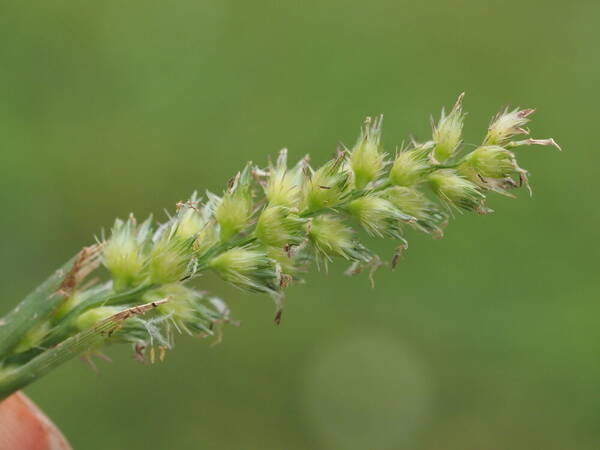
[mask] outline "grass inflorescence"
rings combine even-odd
[[[464,120],[461,95],[449,113],[442,112],[440,120],[433,123],[432,139],[422,142],[412,141],[394,152],[385,151],[382,140],[382,116],[365,120],[355,146],[338,148],[333,158],[319,167],[312,167],[308,156],[289,167],[285,148],[274,163],[264,168],[249,163],[229,181],[222,195],[207,192],[203,197],[195,193],[186,201],[177,203],[175,214],[160,224],[149,218],[140,222],[132,215],[125,220],[116,220],[109,234],[81,252],[0,321],[0,398],[11,393],[75,354],[92,354],[108,341],[131,343],[137,360],[153,360],[172,347],[175,334],[220,338],[221,327],[230,321],[229,310],[224,301],[196,287],[195,279],[208,270],[242,290],[266,294],[276,303],[275,321],[280,322],[285,289],[299,280],[311,262],[323,269],[336,259],[348,260],[350,267],[346,274],[371,273],[385,263],[358,238],[361,227],[370,236],[395,241],[390,250],[390,264],[393,268],[407,245],[406,232],[411,229],[439,238],[454,212],[490,213],[485,200],[493,193],[512,196],[511,190],[528,184],[527,171],[519,166],[513,148],[525,145],[558,146],[554,140],[525,138],[531,109],[504,110],[494,117],[481,144],[466,153],[462,135]]]

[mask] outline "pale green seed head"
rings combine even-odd
[[[238,193],[226,194],[217,208],[215,212],[215,216],[220,228],[220,237],[223,242],[227,241],[244,229],[248,225],[252,212],[252,203],[250,195],[242,192]]]
[[[156,314],[160,317],[168,319],[169,323],[179,332],[186,332],[187,334],[194,335],[200,333],[204,336],[213,334],[211,325],[217,321],[225,318],[223,313],[220,309],[215,307],[215,298],[207,296],[205,292],[198,291],[188,287],[180,283],[172,283],[160,287],[147,292],[142,299],[147,303],[156,302],[160,300],[168,300],[161,303],[155,310]]]
[[[238,173],[234,179],[230,182],[230,186],[220,202],[216,205],[214,215],[220,227],[220,236],[222,243],[229,240],[245,228],[249,223],[252,213],[252,205],[251,182],[252,166],[249,162],[242,172]]]
[[[466,156],[463,162],[458,168],[459,172],[476,182],[480,182],[480,177],[488,178],[503,178],[511,176],[515,171],[517,167],[514,154],[508,150],[496,145],[480,146],[475,150]]]
[[[272,260],[270,260],[264,252],[258,249],[245,247],[236,247],[222,253],[209,261],[208,266],[212,269],[225,280],[244,290],[259,292],[266,292],[273,293],[277,288],[275,268]]]
[[[381,194],[400,210],[407,214],[418,218],[422,217],[426,209],[430,207],[431,203],[424,194],[416,189],[402,186],[397,186],[386,190]]]
[[[380,116],[373,121],[369,118],[366,119],[363,129],[361,130],[361,134],[350,155],[350,165],[354,174],[354,181],[356,188],[363,189],[367,184],[376,179],[383,169],[385,162],[385,155],[381,150],[380,146],[381,130],[381,123],[384,116]]]
[[[424,181],[426,173],[428,172],[431,166],[423,152],[419,149],[409,150],[401,151],[396,158],[391,168],[389,178],[391,183],[397,186],[413,186]]]
[[[388,200],[401,211],[417,219],[416,223],[412,224],[418,229],[427,233],[433,233],[439,236],[442,232],[441,227],[446,220],[446,215],[420,191],[416,189],[407,187],[395,186],[382,192],[382,196]]]
[[[165,232],[155,243],[150,252],[149,263],[149,271],[150,279],[153,283],[162,284],[170,283],[178,281],[188,275],[188,269],[193,252],[193,238],[186,240],[180,239]]]
[[[188,239],[196,236],[204,227],[205,223],[199,211],[192,207],[184,207],[180,212],[177,219],[176,236],[182,239]]]
[[[255,232],[258,239],[264,244],[277,247],[282,247],[289,244],[298,244],[304,239],[304,226],[306,219],[301,218],[294,212],[288,208],[281,206],[269,206],[262,211],[257,222]]]
[[[410,222],[415,219],[405,214],[404,214],[389,201],[382,197],[374,195],[368,195],[350,202],[347,209],[350,214],[355,217],[370,235],[381,237],[389,237],[399,239],[403,236],[401,226],[402,222]]]
[[[462,209],[484,212],[482,204],[485,197],[479,190],[476,185],[460,175],[453,170],[449,169],[444,169],[431,173],[428,178],[430,185],[434,193],[444,202]]]
[[[275,205],[279,205],[289,207],[293,207],[298,204],[300,196],[300,188],[293,174],[286,172],[282,173],[276,171],[271,174],[267,183],[266,192],[266,196],[270,204]]]
[[[536,111],[533,109],[529,109],[519,110],[518,108],[511,111],[505,110],[494,117],[488,129],[488,132],[483,143],[485,145],[505,145],[513,136],[521,134],[529,134],[528,130],[523,128],[530,120],[528,117]]]
[[[304,185],[303,211],[308,212],[313,212],[325,208],[333,208],[342,202],[349,189],[349,183],[350,179],[348,171],[344,168],[345,158],[343,153],[335,159],[327,163],[322,167],[318,169]]]
[[[173,283],[164,285],[157,289],[150,291],[144,295],[144,302],[148,303],[159,300],[168,299],[168,301],[159,305],[156,309],[157,313],[163,314],[171,316],[176,320],[187,321],[193,320],[194,316],[194,311],[192,307],[191,302],[197,295],[195,291],[186,287],[185,285],[178,283]]]
[[[219,242],[219,232],[215,223],[214,222],[206,223],[197,235],[193,245],[193,249],[195,253],[199,256],[205,253],[209,249]]]
[[[194,291],[181,284],[171,284],[163,286],[158,292],[155,292],[156,298],[168,298],[167,302],[162,304],[157,308],[157,312],[173,315],[182,319],[191,319],[192,317],[189,305],[190,300],[196,296]]]
[[[224,252],[212,259],[208,266],[220,273],[234,273],[249,274],[262,264],[265,257],[264,253],[258,250],[240,247],[236,247]]]
[[[145,265],[147,264],[145,223],[138,229],[134,217],[131,217],[125,222],[117,220],[114,225],[110,237],[107,241],[103,249],[103,263],[111,273],[116,290],[124,289],[135,284],[140,281],[144,274]]]
[[[219,241],[219,234],[215,222],[212,217],[216,205],[222,200],[210,193],[208,195],[209,199],[203,207],[199,209],[195,206],[199,203],[196,198],[196,194],[185,204],[181,205],[173,226],[174,232],[174,237],[180,240],[185,241],[194,239],[193,248],[198,257]]]
[[[352,229],[348,227],[340,220],[330,215],[323,215],[313,219],[309,226],[308,236],[311,243],[317,252],[328,260],[333,256],[339,256],[353,260],[369,260],[366,250],[356,242],[353,237],[354,233]]]
[[[282,273],[290,275],[295,274],[299,269],[298,262],[292,252],[292,249],[286,249],[279,247],[268,246],[264,250],[269,259],[273,260],[280,268]]]
[[[301,174],[303,163],[299,163],[295,168],[290,171],[287,168],[287,149],[281,149],[276,165],[269,168],[269,177],[265,189],[265,194],[270,204],[274,205],[290,207],[297,207],[300,200],[301,192]]]
[[[435,144],[433,155],[436,161],[443,162],[453,156],[461,143],[461,139],[465,113],[462,112],[462,100],[465,94],[461,94],[450,113],[446,115],[443,109],[439,123],[433,126],[433,140]]]

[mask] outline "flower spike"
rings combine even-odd
[[[307,156],[288,168],[288,151],[281,150],[275,163],[263,169],[249,163],[230,180],[221,196],[208,192],[203,196],[193,194],[187,202],[178,202],[175,214],[156,226],[150,218],[139,225],[134,216],[115,222],[108,237],[74,257],[0,322],[0,400],[75,355],[88,354],[107,342],[131,343],[136,360],[164,360],[165,352],[173,347],[176,334],[221,338],[221,328],[231,321],[226,303],[200,288],[202,276],[210,271],[226,282],[246,292],[267,294],[276,303],[275,323],[280,323],[285,289],[300,281],[310,263],[326,269],[336,258],[350,262],[349,274],[367,273],[372,283],[374,271],[387,263],[373,253],[360,241],[365,237],[392,240],[390,268],[396,268],[408,248],[408,239],[414,231],[440,238],[454,210],[484,214],[492,211],[485,204],[496,193],[513,197],[511,191],[524,185],[529,188],[528,172],[519,166],[514,148],[530,145],[560,146],[552,139],[529,138],[529,125],[534,109],[505,109],[493,118],[480,145],[463,150],[464,97],[461,93],[452,109],[433,124],[431,140],[420,143],[413,139],[390,160],[383,149],[382,116],[365,120],[353,149],[338,150],[336,156],[319,167],[311,167]],[[97,268],[103,262],[104,273]]]

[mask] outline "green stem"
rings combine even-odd
[[[73,324],[74,320],[83,313],[93,308],[101,306],[109,306],[133,304],[138,304],[142,294],[157,286],[152,284],[145,284],[120,293],[108,292],[104,292],[85,301],[76,306],[64,316],[48,336],[37,346],[21,353],[8,357],[5,361],[6,365],[15,364],[24,364],[48,349],[58,344],[70,336],[77,332]]]
[[[54,347],[47,350],[24,365],[16,366],[5,366],[0,369],[0,401],[7,397],[16,391],[21,389],[72,358],[85,353],[104,343],[111,338],[116,331],[120,328],[125,320],[145,312],[158,306],[167,300],[163,300],[126,309],[100,322],[90,329],[81,332],[65,340]]]
[[[19,342],[24,335],[34,326],[46,319],[48,315],[62,304],[66,299],[65,295],[60,291],[61,286],[76,261],[77,257],[74,257],[60,268],[35,290],[26,297],[11,311],[0,320],[0,360],[7,356],[10,352]]]

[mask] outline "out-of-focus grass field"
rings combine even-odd
[[[262,162],[287,145],[294,160],[309,152],[316,163],[328,159],[339,140],[352,145],[364,115],[385,112],[384,143],[390,151],[410,134],[427,138],[430,117],[466,90],[466,143],[478,143],[492,115],[507,104],[539,108],[531,127],[537,137],[555,136],[565,150],[562,154],[539,146],[519,150],[521,164],[532,171],[533,199],[524,190],[516,201],[494,198],[490,203],[496,215],[457,217],[441,242],[411,232],[409,253],[395,272],[380,270],[375,291],[365,278],[344,278],[345,263],[333,265],[328,273],[307,273],[308,284],[289,289],[283,324],[273,326],[273,306],[267,298],[242,294],[211,278],[201,280],[206,288],[226,298],[242,327],[229,327],[220,346],[182,336],[164,364],[145,367],[132,361],[126,348],[110,350],[114,364],[102,363],[97,375],[75,360],[25,390],[61,427],[77,449],[362,449],[466,450],[597,449],[600,438],[600,303],[598,299],[599,218],[598,195],[600,74],[599,39],[600,2],[594,1],[378,1],[365,2],[323,1],[101,1],[54,0],[46,2],[3,2],[0,6],[0,309],[5,312],[49,273],[111,223],[115,216],[161,214],[195,189],[221,191],[227,179],[247,160]],[[375,242],[373,246],[389,257],[391,243]]]

